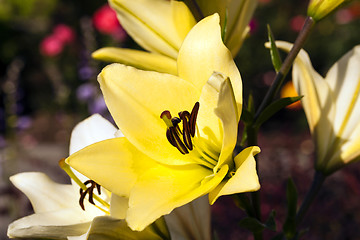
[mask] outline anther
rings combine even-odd
[[[191,114],[187,111],[179,112],[179,118],[176,117],[172,118],[170,112],[166,110],[161,113],[160,118],[164,121],[168,128],[166,132],[166,136],[171,145],[177,148],[182,154],[186,154],[193,149],[192,139],[195,135],[196,123],[197,116],[199,109],[199,102],[196,102],[191,112]],[[179,125],[181,121],[183,126],[181,131]],[[183,135],[181,140],[180,135]]]
[[[191,112],[189,121],[190,131],[191,136],[194,137],[195,133],[196,123],[197,116],[199,109],[199,102],[196,102]]]
[[[93,192],[95,188],[96,188],[99,195],[101,194],[101,186],[94,181],[92,180],[87,180],[84,184],[85,186],[89,184],[91,185],[84,191],[81,187],[80,190],[80,196],[79,203],[82,209],[85,210],[84,204],[84,200],[87,194],[89,195],[89,202],[94,205],[95,205],[95,203],[93,199]]]
[[[189,122],[190,114],[188,111],[183,111],[179,113],[179,116],[183,123],[183,139],[184,143],[189,150],[191,150],[193,149],[191,137],[190,126]]]

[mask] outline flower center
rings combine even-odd
[[[171,145],[175,147],[183,154],[188,154],[193,148],[192,138],[195,136],[196,124],[196,120],[199,109],[199,102],[196,102],[190,114],[188,111],[183,111],[178,113],[179,117],[172,117],[170,112],[168,110],[161,112],[160,118],[166,123],[167,127],[166,136]],[[182,122],[182,130],[179,125]]]

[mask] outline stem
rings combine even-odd
[[[274,97],[278,92],[283,83],[283,82],[293,63],[296,57],[303,46],[312,29],[315,24],[315,22],[311,17],[307,17],[305,21],[304,25],[297,38],[293,46],[282,65],[279,71],[276,75],[274,80],[269,90],[263,100],[255,115],[255,119],[257,119],[264,109],[270,104]]]
[[[296,216],[295,223],[297,227],[302,221],[306,213],[314,200],[318,194],[327,176],[320,172],[316,171],[313,180],[312,184],[309,190],[306,195],[304,200]]]

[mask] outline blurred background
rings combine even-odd
[[[7,239],[6,234],[7,225],[13,220],[32,213],[31,205],[25,196],[10,184],[9,177],[17,173],[27,171],[39,171],[47,173],[53,180],[62,183],[70,181],[58,166],[58,161],[68,155],[68,148],[71,131],[75,124],[94,113],[99,113],[111,120],[95,77],[106,64],[92,59],[90,54],[98,48],[108,46],[139,48],[118,23],[115,13],[109,8],[106,1],[34,0],[0,0],[0,218],[0,239]],[[305,117],[300,105],[295,105],[280,112],[263,126],[258,142],[263,151],[259,158],[260,176],[262,184],[263,212],[265,219],[272,209],[276,209],[279,229],[286,213],[284,208],[285,198],[286,179],[292,176],[298,187],[300,201],[311,183],[314,147],[310,137]],[[259,104],[274,77],[274,73],[268,51],[264,47],[267,37],[266,25],[270,24],[276,39],[294,41],[304,21],[308,1],[296,0],[261,0],[250,25],[252,30],[235,60],[243,78],[245,99],[251,91],[255,98],[255,103]],[[360,164],[353,164],[338,172],[329,178],[312,209],[312,213],[302,224],[310,230],[304,239],[360,239],[358,228],[360,224]],[[317,71],[324,75],[335,61],[360,42],[360,1],[353,1],[350,5],[318,23],[305,46]],[[222,197],[213,207],[213,226],[220,239],[253,239],[247,231],[239,229],[237,223],[245,214],[227,207],[233,203],[230,197]],[[285,96],[294,94],[290,84],[282,91]],[[272,236],[272,232],[266,232],[265,236]]]

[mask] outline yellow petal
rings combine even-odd
[[[240,74],[233,60],[231,53],[224,45],[221,38],[221,31],[219,23],[219,17],[217,13],[200,21],[189,33],[185,39],[183,44],[179,52],[178,60],[178,73],[179,77],[194,84],[200,91],[214,71],[219,72],[230,78],[235,94],[235,98],[238,105],[238,113],[241,114],[242,98],[242,86]]]
[[[237,129],[239,120],[237,117],[239,115],[237,111],[235,98],[233,89],[229,78],[225,78],[221,83],[220,88],[217,105],[215,112],[221,121],[222,125],[223,135],[221,151],[219,158],[218,163],[214,169],[214,173],[215,171],[224,164],[226,164],[232,169],[232,156],[237,140],[237,131],[233,131]]]
[[[258,2],[257,0],[232,0],[227,4],[228,16],[228,20],[227,29],[225,37],[225,44],[231,51],[234,57],[236,56],[240,49],[248,31],[248,26],[250,21],[252,17]]]
[[[171,0],[172,14],[174,19],[174,23],[178,32],[179,36],[183,39],[185,39],[185,38],[188,33],[196,23],[196,21],[191,12],[188,8],[184,2],[179,1]]]
[[[158,0],[109,0],[110,5],[117,12],[119,20],[124,28],[137,43],[150,52],[155,52],[176,59],[178,51],[183,40],[179,35],[175,25],[170,1]]]
[[[171,166],[159,165],[148,170],[139,180],[131,192],[129,204],[129,208],[126,219],[131,229],[140,231],[161,216],[169,213],[175,208],[183,205],[201,196],[206,194],[216,187],[222,180],[225,176],[228,170],[227,165],[220,169],[215,176],[212,171],[198,165]]]
[[[140,69],[160,72],[172,74],[177,76],[177,70],[176,61],[173,59],[159,54],[142,51],[131,49],[127,49],[111,47],[105,47],[107,48],[102,48],[92,53],[92,57],[98,60],[109,62],[114,62],[132,66]]]
[[[112,64],[103,69],[98,78],[107,105],[117,125],[129,141],[141,151],[152,158],[158,161],[162,161],[166,164],[184,164],[189,162],[189,158],[183,155],[174,147],[169,143],[166,137],[166,125],[160,117],[163,111],[168,110],[174,114],[184,110],[191,111],[195,103],[199,98],[200,92],[192,86],[192,84],[175,76],[156,72],[144,71],[118,64]]]
[[[314,20],[318,21],[325,17],[336,9],[342,4],[347,1],[345,0],[311,0],[309,4],[307,14],[313,18]]]
[[[223,195],[228,195],[236,193],[256,191],[260,188],[259,180],[257,175],[256,166],[256,162],[254,158],[255,155],[260,152],[260,148],[255,146],[253,147],[249,147],[245,149],[241,152],[235,157],[236,171],[233,176],[229,180],[225,180],[212,191],[209,195],[210,203],[213,204],[217,198]]]
[[[139,174],[140,174],[153,164],[157,164],[155,162],[143,154],[134,147],[124,138],[115,138],[93,144],[73,154],[66,159],[67,163],[76,170],[93,180],[105,188],[119,196],[123,196],[127,197],[136,181]]]
[[[293,79],[294,85],[299,95],[303,95],[305,96],[301,99],[310,129],[316,142],[318,161],[319,166],[325,164],[330,159],[325,159],[328,148],[334,139],[333,121],[335,114],[335,106],[333,97],[328,84],[313,68],[308,55],[304,50],[301,50],[296,59],[293,66]],[[276,41],[276,45],[280,48],[288,52],[292,46],[292,44],[280,41]]]

